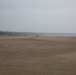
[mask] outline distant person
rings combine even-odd
[[[35,36],[38,37],[38,35]]]

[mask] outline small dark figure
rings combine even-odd
[[[35,36],[38,37],[38,35]]]

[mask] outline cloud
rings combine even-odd
[[[39,32],[74,32],[72,33],[76,32],[76,20],[75,22],[76,18],[76,0],[0,0],[0,17],[1,15],[0,20],[0,29],[4,30],[17,31],[28,31],[32,32],[31,31],[37,32],[41,31]]]

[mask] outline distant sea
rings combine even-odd
[[[48,36],[76,36],[76,34],[70,33],[40,33],[41,35]]]

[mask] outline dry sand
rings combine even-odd
[[[0,75],[76,75],[76,37],[61,37],[57,36],[59,37],[53,36],[49,37],[45,36],[40,36],[42,37],[24,38],[11,38],[10,40],[9,36],[7,40],[7,38],[3,38],[5,39],[0,38]]]

